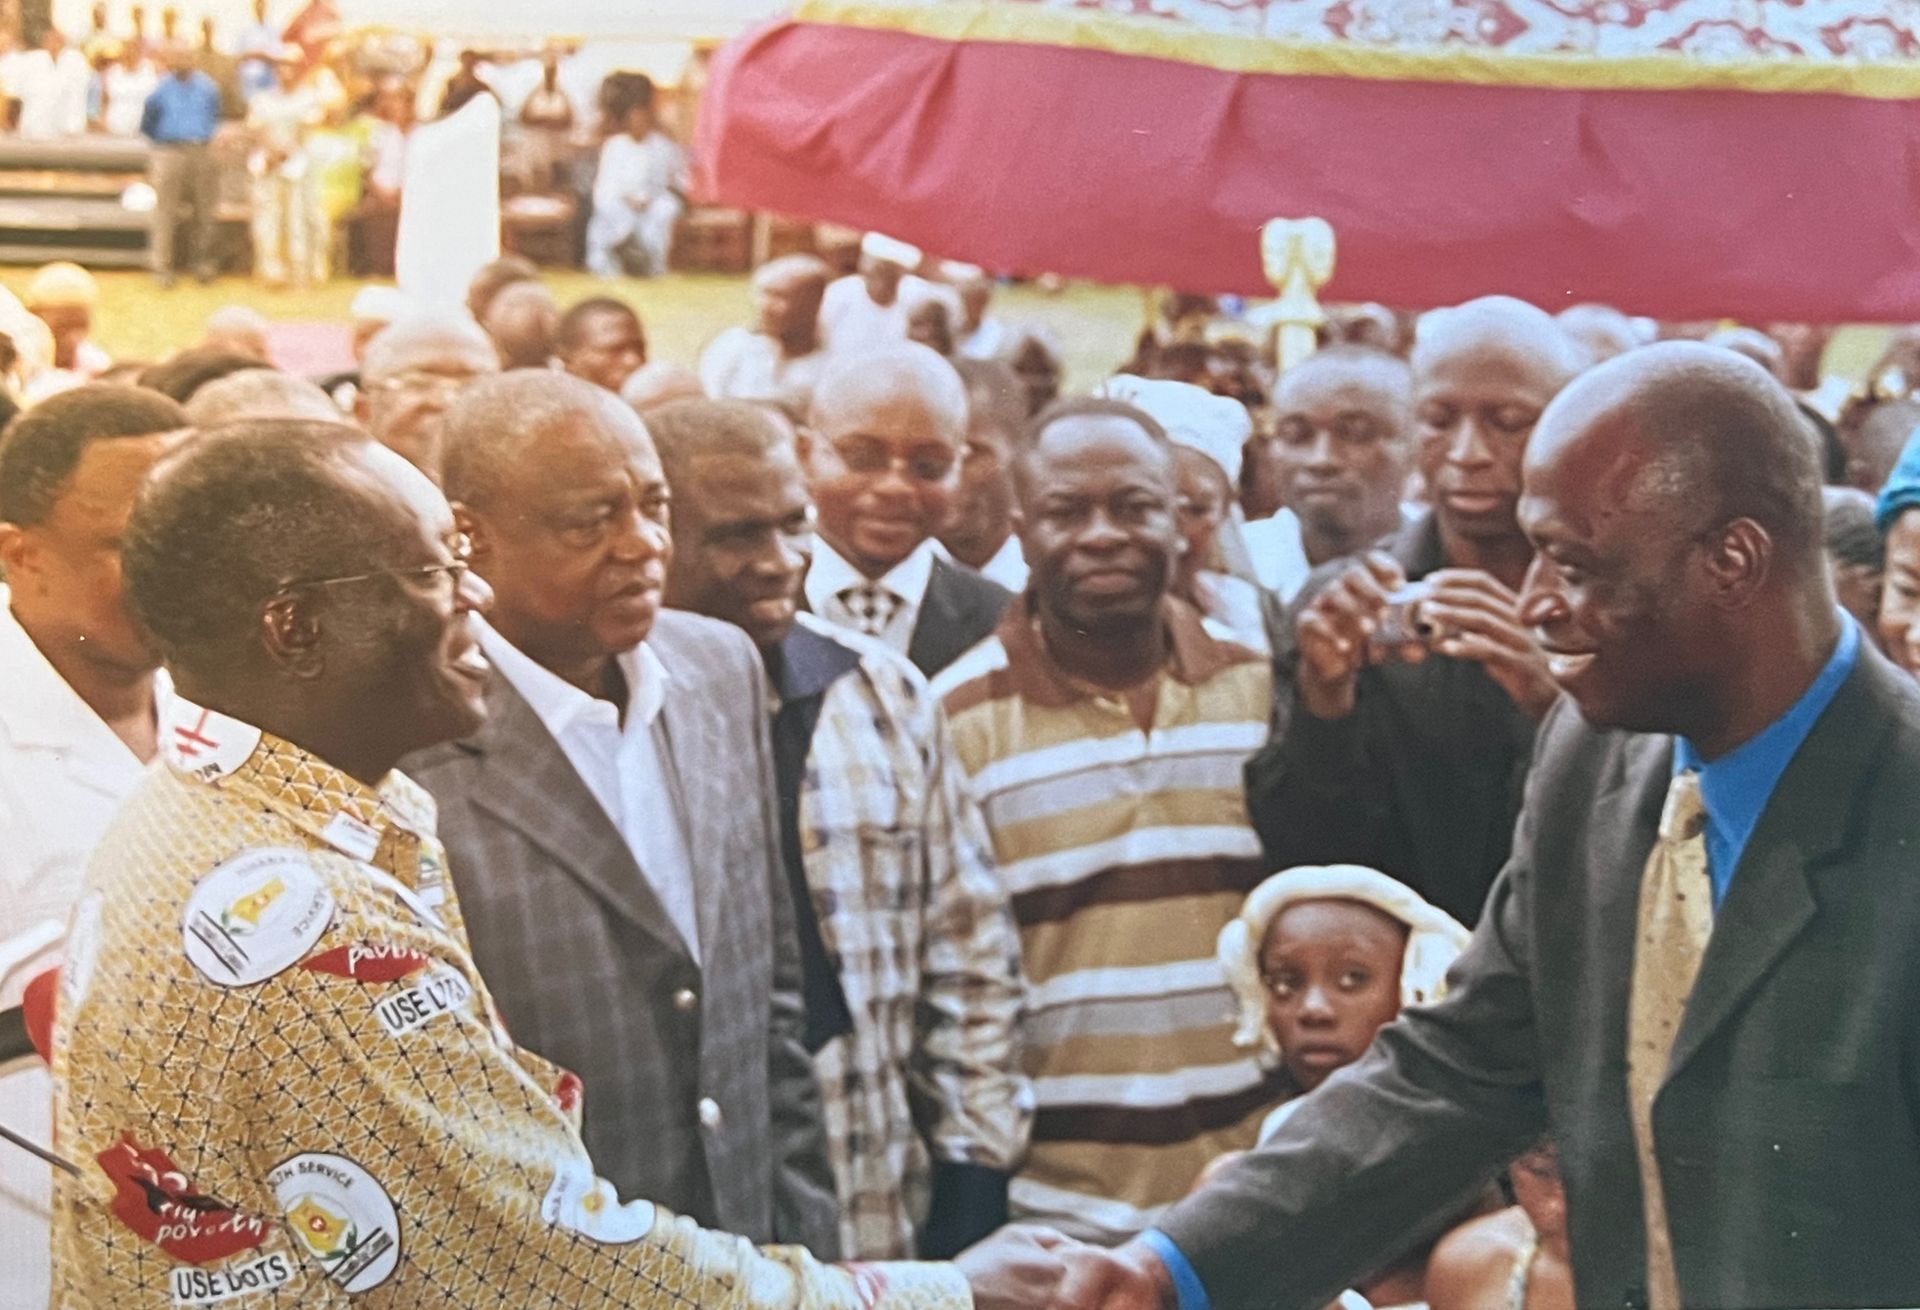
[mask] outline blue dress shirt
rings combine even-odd
[[[1797,702],[1783,715],[1740,747],[1709,763],[1703,761],[1690,741],[1675,737],[1674,771],[1697,770],[1707,817],[1705,838],[1715,910],[1720,906],[1737,865],[1779,781],[1808,734],[1855,666],[1860,648],[1860,631],[1851,617],[1842,613],[1841,633],[1831,657]],[[1210,1299],[1193,1266],[1170,1237],[1155,1228],[1141,1233],[1141,1241],[1163,1262],[1175,1290],[1178,1310],[1210,1310]]]
[[[140,132],[155,144],[204,144],[211,140],[218,126],[221,94],[217,85],[206,73],[195,70],[184,81],[176,75],[167,75],[149,96],[143,108]]]
[[[1780,779],[1810,731],[1855,666],[1860,646],[1860,631],[1850,616],[1842,614],[1841,634],[1828,661],[1797,702],[1764,730],[1737,748],[1710,762],[1703,761],[1694,745],[1683,737],[1675,737],[1674,771],[1697,771],[1706,815],[1705,841],[1714,909],[1719,910],[1746,847]]]

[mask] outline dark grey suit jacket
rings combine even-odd
[[[1013,594],[973,570],[935,555],[926,592],[919,610],[907,653],[909,660],[930,679],[993,632]]]
[[[402,767],[432,792],[475,959],[515,1040],[584,1080],[584,1139],[598,1170],[626,1197],[638,1196],[759,1243],[799,1243],[830,1259],[837,1254],[836,1208],[812,1065],[801,1043],[803,1018],[791,901],[780,865],[764,681],[759,655],[737,627],[669,610],[659,616],[648,643],[671,679],[657,731],[680,796],[697,886],[702,965],[697,966],[618,832],[537,716],[506,679],[496,676],[489,691],[490,721],[472,738],[411,757]],[[718,1123],[701,1120],[703,1100],[719,1107]]]
[[[1683,1302],[1691,1308],[1920,1306],[1920,710],[1920,693],[1880,656],[1867,650],[1787,769],[1745,851],[1721,910],[1655,1106],[1655,1132]],[[1445,1001],[1391,1024],[1364,1059],[1314,1093],[1273,1142],[1169,1214],[1161,1225],[1191,1258],[1219,1310],[1313,1308],[1406,1245],[1407,1236],[1469,1194],[1552,1122],[1566,1179],[1578,1305],[1596,1310],[1644,1303],[1645,1266],[1641,1197],[1625,1091],[1626,1018],[1639,884],[1671,772],[1669,738],[1591,729],[1565,701],[1543,724],[1513,850]]]

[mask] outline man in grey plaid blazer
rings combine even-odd
[[[432,791],[475,958],[516,1041],[577,1074],[584,1084],[584,1139],[599,1171],[627,1197],[643,1197],[756,1242],[801,1243],[827,1259],[838,1255],[835,1202],[812,1066],[804,1048],[793,908],[780,863],[763,673],[751,642],[727,624],[658,609],[670,544],[665,483],[644,426],[616,397],[573,379],[527,371],[472,387],[447,415],[445,488],[471,544],[472,565],[497,596],[481,643],[495,667],[488,723],[475,737],[414,756],[405,770]]]

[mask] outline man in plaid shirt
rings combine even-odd
[[[842,1250],[853,1259],[901,1255],[951,1254],[1005,1220],[1007,1178],[1024,1151],[1032,1112],[1030,1086],[1018,1067],[1015,1035],[1022,994],[1016,933],[978,809],[955,785],[942,719],[919,673],[881,645],[796,612],[811,549],[811,508],[790,431],[771,411],[740,402],[685,401],[647,417],[675,496],[675,553],[668,581],[668,603],[738,624],[764,653],[776,708],[773,733],[785,860],[798,904],[810,1047],[821,1082],[829,1148],[842,1205]]]

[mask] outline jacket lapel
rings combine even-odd
[[[962,625],[955,592],[949,581],[950,568],[937,553],[932,561],[932,570],[909,643],[908,658],[924,675],[931,677],[961,653],[952,649],[956,635]]]
[[[1866,792],[1870,768],[1893,724],[1880,680],[1893,675],[1872,652],[1863,649],[1856,666],[1783,774],[1744,853],[1719,912],[1669,1061],[1668,1078],[1682,1068],[1731,1017],[1813,919],[1818,907],[1807,875],[1844,845],[1855,800]]]
[[[472,803],[522,834],[548,854],[556,864],[623,917],[687,959],[691,956],[621,835],[537,715],[505,677],[495,675],[489,684],[489,720],[468,746],[480,755],[480,780],[472,795]]]
[[[696,920],[702,943],[723,942],[718,921],[724,898],[720,884],[725,874],[724,850],[713,850],[708,843],[722,841],[732,822],[720,772],[710,764],[725,758],[726,742],[717,712],[698,680],[675,676],[668,649],[657,643],[655,651],[669,675],[668,693],[653,731],[682,825],[694,884]]]

